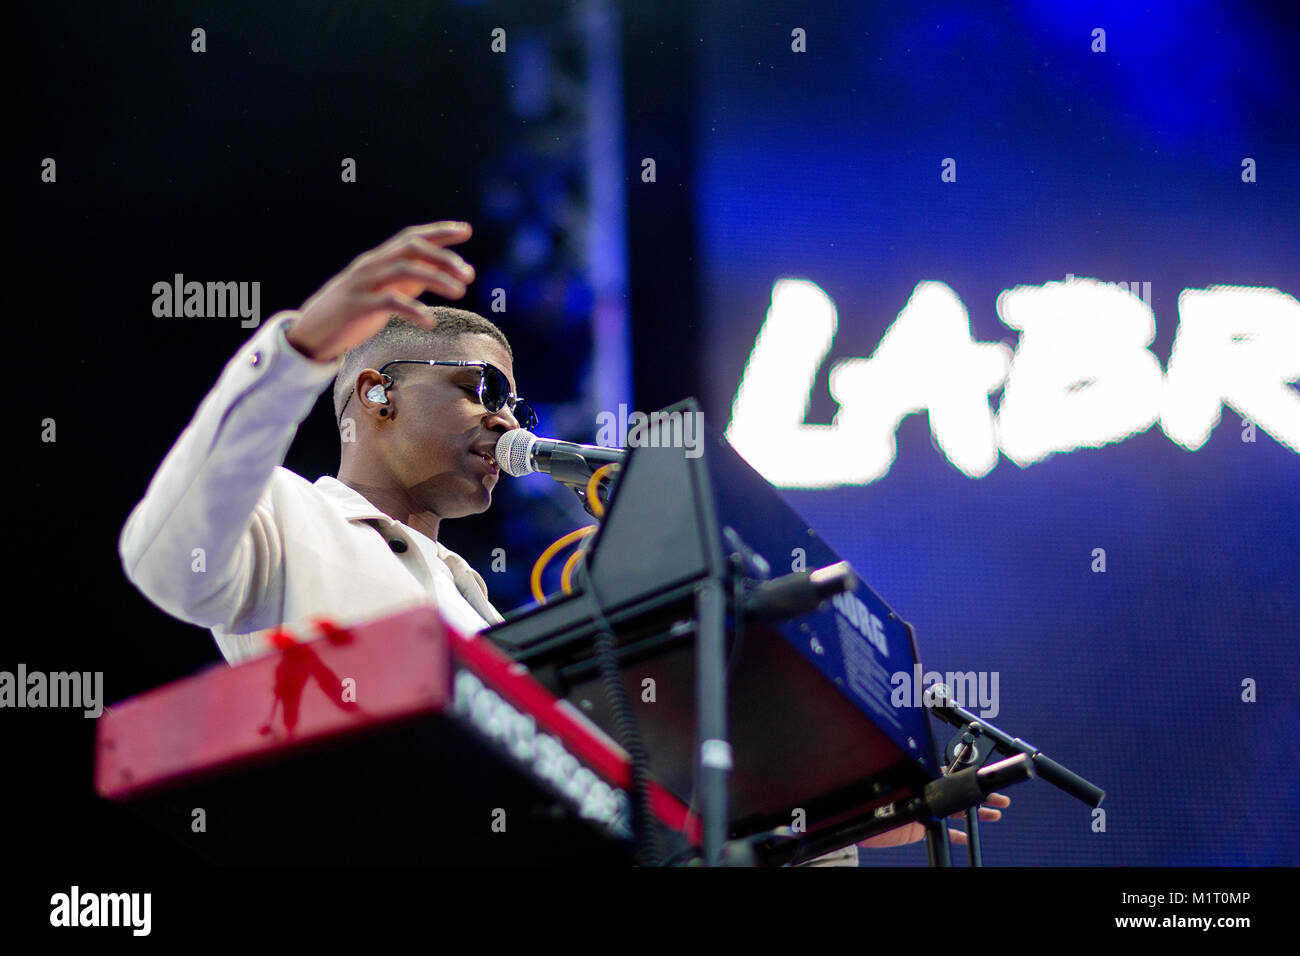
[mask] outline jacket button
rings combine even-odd
[[[396,553],[404,553],[407,549],[407,545],[405,541],[399,538],[388,541],[390,548]]]
[[[260,364],[262,356],[260,351],[255,351],[252,355],[250,361],[251,366],[256,367]]]

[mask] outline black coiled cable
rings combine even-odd
[[[599,628],[594,641],[595,658],[600,672],[607,702],[612,712],[618,742],[629,755],[631,763],[632,789],[632,826],[637,863],[642,866],[661,866],[663,857],[658,833],[650,807],[648,759],[626,689],[621,678],[614,652],[614,633],[603,611],[603,604],[590,574],[585,573],[585,584],[591,595]]]

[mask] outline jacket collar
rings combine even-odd
[[[396,533],[397,521],[376,508],[368,499],[333,476],[326,475],[320,477],[314,484],[326,497],[340,509],[348,521],[376,522],[379,529],[386,534]],[[464,563],[463,559],[445,547],[441,542],[434,540],[435,552],[446,562],[451,555],[457,562]],[[402,525],[406,530],[418,533],[415,529]]]
[[[314,485],[332,504],[340,510],[348,521],[374,522],[385,535],[392,533],[398,522],[377,509],[369,500],[334,477],[326,475],[318,478]],[[490,604],[485,583],[480,575],[460,556],[435,540],[436,555],[450,568],[457,588],[481,616],[490,624],[502,622],[502,615]]]
[[[348,521],[361,521],[380,520],[386,528],[397,523],[390,517],[379,510],[367,499],[358,492],[344,484],[333,476],[325,475],[317,479],[314,486],[324,494],[344,515]]]

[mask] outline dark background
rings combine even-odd
[[[15,12],[11,27],[5,305],[17,439],[11,468],[10,627],[0,669],[104,671],[106,701],[116,702],[220,660],[211,635],[154,609],[121,575],[116,536],[157,466],[248,331],[235,319],[154,319],[151,286],[172,276],[261,282],[263,317],[298,305],[351,259],[409,224],[453,217],[476,225],[463,251],[481,277],[461,304],[497,320],[513,343],[520,391],[542,403],[544,434],[591,442],[587,265],[551,214],[561,198],[580,202],[582,152],[547,149],[559,107],[522,117],[513,99],[530,74],[488,49],[494,26],[548,49],[555,68],[580,66],[562,3],[44,5]],[[866,5],[713,6],[705,16],[686,3],[629,4],[620,25],[631,407],[650,411],[692,393],[723,423],[777,277],[809,276],[835,298],[842,317],[834,357],[868,356],[919,280],[947,281],[967,304],[977,340],[1015,340],[992,310],[999,290],[1074,274],[1153,280],[1159,360],[1168,362],[1179,290],[1218,282],[1298,290],[1296,90],[1293,20],[1263,7],[1210,4],[1050,15],[1027,3],[985,15],[954,8],[919,14]],[[1019,788],[1006,820],[985,831],[990,864],[1294,864],[1297,859],[1297,490],[1296,454],[1265,435],[1243,446],[1229,411],[1208,445],[1190,456],[1158,432],[1021,469],[1005,459],[980,481],[958,474],[932,446],[922,417],[905,418],[891,474],[869,487],[788,495],[888,602],[917,625],[928,667],[1000,670],[1005,698],[999,722],[1108,788],[1109,832],[1092,834],[1084,809],[1041,783]],[[181,860],[166,844],[95,799],[90,781],[94,724],[76,712],[15,710],[0,714],[7,767],[5,819],[17,852],[56,852],[68,859]],[[446,524],[443,541],[484,572],[498,609],[525,604],[532,556],[586,518],[567,492],[542,481],[503,483],[488,514]],[[310,480],[337,469],[338,445],[326,391],[284,462]],[[938,156],[961,155],[959,195],[939,192]],[[923,864],[920,846],[862,855],[864,863]],[[1090,549],[1108,544],[1113,568],[1104,579],[1085,573]],[[833,418],[823,368],[809,421]],[[1091,58],[1088,31],[1108,26],[1109,59]],[[1241,676],[1260,680],[1260,704],[1236,703]],[[487,312],[487,289],[510,288],[510,312]],[[1239,156],[1259,159],[1260,183],[1240,184]],[[788,52],[792,27],[809,30],[805,60]],[[486,574],[496,546],[511,555],[507,574]],[[359,182],[339,182],[341,157],[358,159]],[[40,162],[58,159],[58,185],[40,183]],[[191,54],[189,30],[206,28],[208,53]],[[643,156],[657,158],[658,182],[640,182]],[[57,442],[39,441],[42,419],[57,421]]]
[[[30,422],[55,419],[57,442],[22,441],[12,474],[19,547],[10,582],[15,632],[0,669],[103,671],[109,704],[222,660],[209,632],[171,618],[151,605],[122,575],[116,537],[158,464],[249,331],[236,319],[159,319],[152,316],[152,285],[179,272],[190,278],[261,281],[262,317],[297,306],[350,260],[410,224],[448,218],[471,221],[476,235],[459,249],[480,275],[459,305],[493,318],[512,341],[518,386],[543,412],[542,435],[594,441],[595,412],[580,387],[590,365],[589,299],[579,242],[548,214],[558,203],[582,201],[583,144],[549,148],[553,132],[568,130],[555,90],[517,64],[524,50],[545,49],[556,72],[583,73],[572,4],[351,3],[280,5],[54,5],[18,13],[10,117],[17,135],[5,157],[10,184],[7,296],[12,355],[21,357]],[[674,157],[654,191],[627,188],[627,299],[643,317],[629,328],[636,392],[623,397],[632,408],[658,408],[695,390],[699,331],[687,165],[691,159],[692,66],[681,30],[682,8],[627,10],[621,29],[627,183],[638,183],[638,157],[650,149]],[[12,767],[6,812],[18,840],[64,845],[75,855],[172,853],[171,849],[94,798],[91,781],[94,723],[68,711],[5,710],[2,737]],[[504,611],[530,602],[526,574],[549,541],[589,520],[571,494],[537,475],[532,481],[502,480],[489,513],[444,525],[441,539],[486,575],[494,604]],[[286,456],[285,466],[312,479],[338,469],[338,439],[327,388]],[[522,117],[510,100],[526,84],[547,104]],[[505,27],[512,57],[490,53],[490,30]],[[57,185],[39,183],[39,164],[48,155],[58,161]],[[509,290],[507,314],[488,311],[493,287]],[[358,160],[357,184],[338,180],[343,156]],[[208,53],[190,53],[190,29],[206,28]],[[506,548],[508,573],[489,573],[495,547]]]

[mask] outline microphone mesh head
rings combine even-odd
[[[538,437],[525,429],[513,429],[503,434],[499,439],[495,451],[495,457],[499,467],[509,475],[519,478],[536,470],[531,464],[531,450]]]

